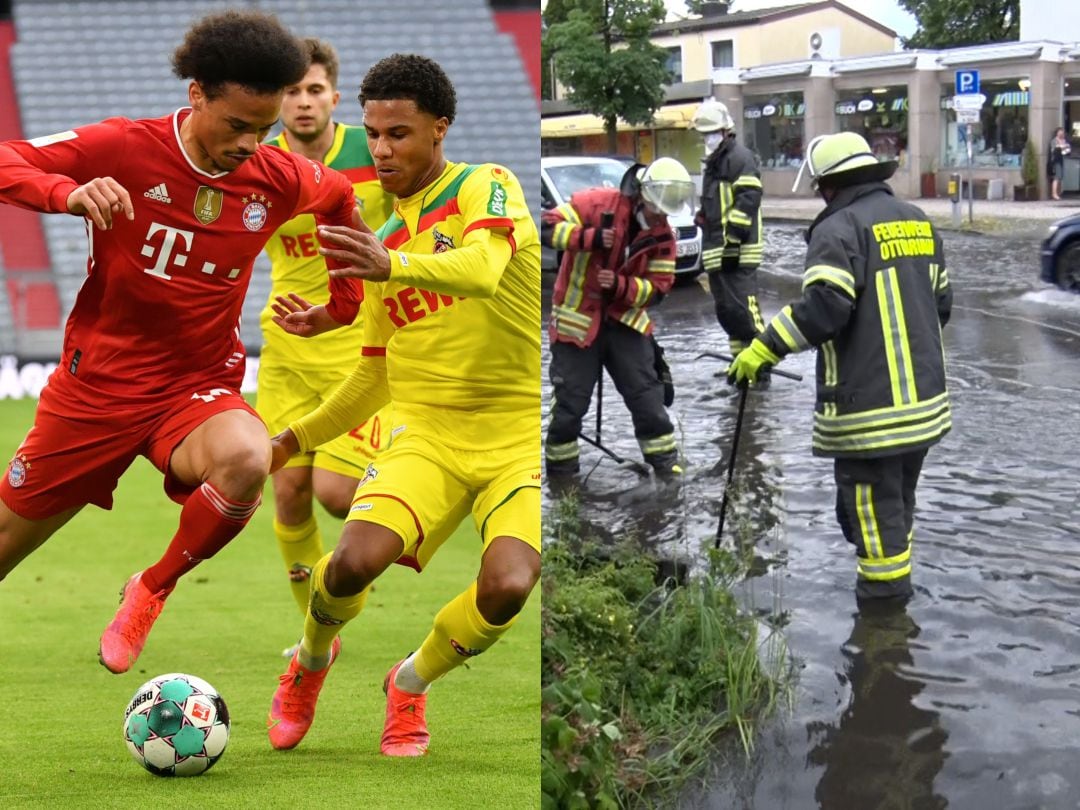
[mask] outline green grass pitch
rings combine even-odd
[[[264,719],[285,662],[279,652],[298,638],[303,623],[290,594],[271,529],[272,497],[268,483],[264,503],[243,533],[218,555],[183,578],[158,621],[136,666],[124,675],[111,675],[97,661],[97,640],[116,609],[119,588],[130,574],[157,560],[175,529],[180,508],[164,496],[160,474],[140,458],[120,482],[111,513],[89,506],[0,583],[0,804],[5,808],[303,808],[510,809],[539,807],[539,587],[515,626],[492,650],[433,686],[426,711],[433,742],[427,758],[392,761],[378,752],[385,705],[381,687],[387,668],[423,641],[436,610],[470,583],[478,567],[480,546],[470,521],[442,548],[424,575],[396,565],[380,579],[363,613],[344,629],[342,656],[327,679],[313,727],[299,748],[281,753],[269,748]],[[122,738],[122,712],[137,687],[151,677],[176,670],[206,678],[226,699],[232,718],[231,740],[223,757],[205,776],[165,780],[147,773],[129,757]],[[0,401],[0,457],[5,465],[31,423],[36,400]],[[325,543],[335,543],[340,524],[320,513]]]

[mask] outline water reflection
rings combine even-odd
[[[807,727],[810,739],[815,741],[807,756],[807,765],[825,767],[813,794],[822,810],[939,810],[948,806],[948,800],[934,789],[934,781],[949,754],[944,749],[948,734],[942,727],[939,713],[919,706],[916,699],[927,685],[920,680],[913,662],[912,647],[921,630],[906,610],[857,613],[850,636],[841,649],[846,664],[841,677],[846,679],[851,699],[835,722],[811,722]]]

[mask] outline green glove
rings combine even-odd
[[[740,352],[734,359],[727,370],[728,380],[733,384],[756,383],[758,375],[763,368],[774,365],[779,362],[780,357],[772,351],[759,339],[755,338],[746,349]]]

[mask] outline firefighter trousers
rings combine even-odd
[[[551,345],[552,357],[548,372],[553,389],[553,398],[545,445],[545,454],[549,470],[577,471],[578,437],[596,385],[601,376],[601,361],[631,414],[634,431],[645,460],[654,466],[673,463],[677,456],[673,426],[664,404],[664,387],[656,371],[656,350],[650,337],[609,319],[601,326],[601,332],[590,346],[582,347],[570,343],[556,342]]]
[[[740,264],[737,257],[724,257],[719,270],[707,272],[709,288],[713,298],[718,321],[728,336],[732,356],[737,354],[765,329],[757,299],[757,267]]]
[[[911,575],[911,548],[917,484],[927,452],[926,448],[881,458],[841,458],[835,460],[834,469],[837,488],[836,511],[838,522],[846,540],[856,547],[857,558],[856,597],[859,602],[880,599],[906,599],[912,594]]]

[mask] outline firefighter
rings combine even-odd
[[[681,475],[673,426],[665,406],[670,403],[661,376],[665,367],[648,312],[672,288],[677,244],[666,216],[679,212],[693,196],[693,184],[687,171],[676,159],[663,157],[645,167],[637,164],[626,171],[619,188],[591,188],[574,193],[569,202],[543,215],[540,237],[550,246],[564,253],[554,287],[549,335],[552,356],[549,370],[554,399],[544,448],[548,478],[575,474],[579,469],[578,436],[595,387],[605,367],[630,412],[636,437],[644,458],[659,477]]]
[[[729,367],[729,376],[735,383],[753,382],[760,371],[790,353],[818,347],[813,454],[833,458],[837,490],[836,513],[842,532],[857,551],[856,597],[860,604],[885,599],[904,603],[911,595],[911,550],[916,487],[927,451],[951,429],[951,416],[943,356],[942,329],[950,317],[952,298],[940,237],[920,208],[896,198],[886,181],[898,168],[895,160],[878,162],[862,135],[846,132],[812,139],[793,189],[797,188],[804,169],[827,205],[810,226],[801,300],[784,307]]]
[[[757,298],[756,271],[762,260],[763,236],[760,209],[762,190],[758,160],[752,151],[737,142],[734,121],[725,104],[709,99],[700,105],[693,115],[690,126],[703,135],[706,153],[702,182],[701,208],[695,218],[703,230],[702,260],[714,302],[718,322],[728,335],[731,354],[736,356],[764,329]]]

